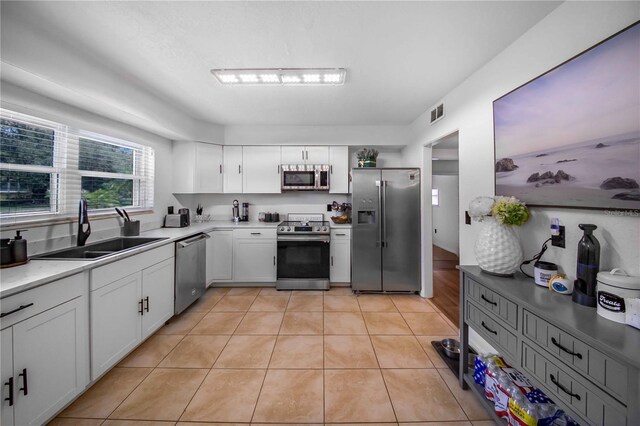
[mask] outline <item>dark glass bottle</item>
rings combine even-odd
[[[578,244],[576,279],[572,300],[577,303],[587,306],[596,307],[596,298],[597,272],[599,272],[600,250],[600,243],[592,233],[598,226],[591,224],[578,224],[579,228],[583,230],[584,234]]]

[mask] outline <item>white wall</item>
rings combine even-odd
[[[160,227],[168,205],[178,205],[177,201],[167,189],[171,187],[172,161],[171,141],[128,125],[105,118],[37,94],[13,85],[3,82],[1,87],[2,93],[2,107],[12,110],[64,123],[75,127],[102,134],[135,142],[153,147],[155,151],[155,204],[153,213],[149,214],[136,215],[135,219],[139,219],[143,230]],[[31,255],[75,244],[77,229],[77,223],[67,223],[51,226],[33,227],[24,235],[29,243],[28,248]],[[116,215],[112,218],[91,221],[92,227],[91,241],[118,235],[121,221]],[[2,238],[13,236],[14,231],[4,230],[1,234]]]
[[[432,179],[432,187],[439,189],[439,205],[432,206],[433,224],[433,244],[450,252],[459,254],[459,229],[460,223],[458,209],[458,188],[459,180],[457,175],[434,175]]]
[[[464,217],[469,201],[478,195],[494,195],[494,166],[492,104],[494,100],[640,19],[640,9],[637,2],[565,2],[501,53],[457,87],[443,97],[447,116],[431,127],[426,112],[412,124],[413,143],[402,151],[405,163],[420,167],[423,146],[459,129],[460,193],[460,217]],[[620,267],[635,275],[640,275],[640,217],[608,215],[605,211],[574,209],[544,208],[532,208],[532,219],[519,230],[526,257],[538,252],[540,244],[550,235],[548,229],[551,218],[558,217],[567,228],[567,249],[550,248],[544,258],[556,263],[570,275],[575,274],[576,245],[581,235],[577,223],[594,223],[599,227],[595,234],[601,244],[601,269]],[[472,226],[460,225],[460,252],[461,264],[476,264],[473,248],[480,225],[475,222]]]

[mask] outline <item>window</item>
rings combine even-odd
[[[118,206],[132,208],[152,208],[153,202],[154,154],[152,148],[121,140],[72,128],[59,123],[0,109],[0,122],[2,129],[0,144],[0,215],[3,219],[14,218],[18,221],[77,214],[77,205],[81,197],[87,199],[90,210],[110,209]]]
[[[437,188],[433,188],[432,191],[432,205],[434,206],[438,206],[439,204],[439,191]]]

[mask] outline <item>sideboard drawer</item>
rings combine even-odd
[[[489,316],[473,303],[467,302],[465,311],[466,313],[466,320],[476,327],[473,328],[482,334],[490,343],[498,348],[503,350],[505,354],[513,359],[517,358],[517,340],[516,336]]]
[[[546,390],[551,393],[550,397],[560,400],[575,411],[591,424],[596,425],[618,425],[623,426],[627,424],[626,413],[626,407],[604,393],[595,386],[574,373],[561,362],[555,363],[547,358],[523,341],[522,346],[522,368],[532,375],[538,381],[546,386]]]
[[[517,305],[514,303],[483,286],[470,278],[466,277],[465,282],[465,294],[483,308],[490,311],[497,316],[504,320],[504,323],[516,330],[518,325]]]
[[[620,401],[626,403],[628,394],[628,368],[589,346],[580,340],[561,330],[524,309],[523,318],[523,334],[567,365],[571,366],[577,371],[584,374],[605,389]]]

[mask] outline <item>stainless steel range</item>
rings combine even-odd
[[[289,214],[286,221],[279,224],[277,230],[277,280],[276,289],[315,290],[329,290],[330,286],[329,280],[330,262],[330,223],[324,220],[324,214]]]

